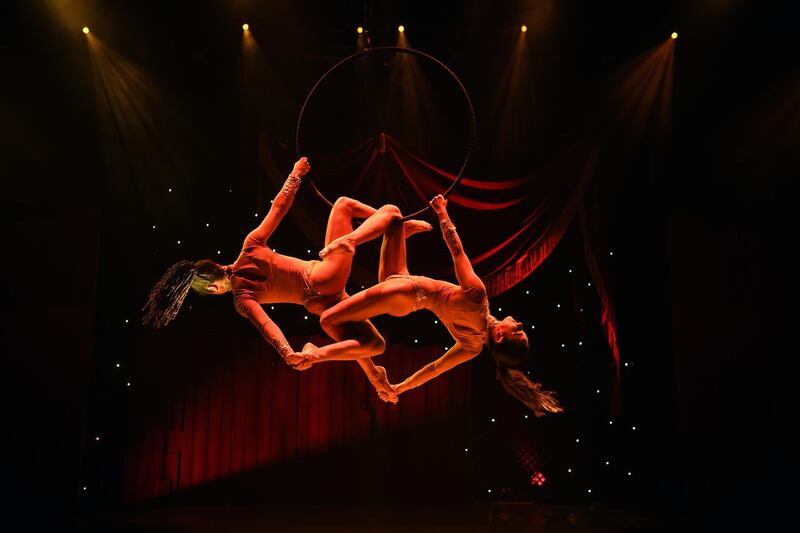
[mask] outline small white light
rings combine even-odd
[[[274,306],[270,306],[271,310],[274,310],[275,309]]]
[[[608,465],[610,464],[609,461],[606,461],[605,464]]]
[[[304,320],[307,320],[308,318],[308,316],[306,315],[304,315]]]
[[[613,256],[613,251],[611,251],[610,254],[610,256]]]
[[[468,452],[468,448],[465,448],[465,452]]]
[[[217,254],[220,255],[221,253],[220,249],[219,251],[218,249]]]
[[[632,429],[634,432],[636,430],[636,426],[633,426]]]
[[[229,189],[229,193],[232,193],[232,189]]]
[[[525,413],[524,418],[527,419],[528,417],[527,413],[526,415]]]
[[[254,216],[257,217],[258,217],[258,213],[255,213]]]
[[[87,490],[87,486],[83,486],[83,490],[86,491]]]
[[[132,383],[128,382],[127,381],[126,386],[130,387],[132,385],[130,384]]]
[[[120,368],[121,364],[120,366],[120,363],[116,363],[115,367],[116,366],[118,368]]]
[[[270,203],[273,204],[274,200],[270,200]]]
[[[591,493],[592,491],[592,489],[588,489],[588,493]]]
[[[438,320],[434,320],[434,323],[437,324],[438,324]]]
[[[418,343],[418,339],[414,339],[414,343]]]
[[[493,418],[491,418],[491,422],[494,423],[495,421],[495,419]]]
[[[600,393],[600,389],[597,389],[596,392],[597,393],[599,394]]]
[[[178,239],[177,244],[179,244],[180,246],[181,242],[180,239],[179,241]]]
[[[628,362],[625,362],[624,365],[626,368],[628,366]]]
[[[531,329],[535,329],[535,326],[533,325],[531,325]]]
[[[561,347],[564,348],[565,346],[564,342],[563,344],[562,342]]]
[[[209,227],[209,223],[206,223],[206,227]]]
[[[365,288],[362,284],[361,287],[363,290]]]
[[[568,473],[570,473],[573,471],[571,470],[573,469],[569,468],[567,469]]]
[[[609,423],[609,425],[613,425],[613,420],[610,420]]]
[[[587,282],[587,286],[591,286],[591,283],[589,282]]]
[[[502,309],[500,306],[498,309],[498,312],[501,312],[502,310]]]
[[[127,319],[125,319],[125,323],[129,323],[129,320]]]
[[[168,191],[169,192],[171,193],[172,192],[172,188],[169,188]]]
[[[560,308],[560,304],[557,304],[557,308]]]
[[[527,289],[525,293],[528,294],[531,292],[528,290]]]
[[[632,472],[628,472],[627,475],[630,476],[632,475]]]
[[[569,273],[572,273],[572,269],[569,269]]]
[[[311,250],[309,249],[307,249],[307,253],[311,253]]]
[[[491,493],[493,491],[490,489],[488,489],[488,493]]]
[[[582,346],[582,341],[580,341],[578,342],[579,346]]]
[[[578,438],[576,438],[575,442],[578,443],[580,442],[580,439]]]
[[[156,226],[154,225],[153,224],[152,229],[156,229]]]
[[[98,441],[100,441],[100,436],[96,436],[95,440]]]

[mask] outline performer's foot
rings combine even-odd
[[[376,389],[378,391],[387,393],[392,392],[389,384],[388,379],[387,373],[384,367],[380,366],[375,366],[375,371],[373,375],[369,377],[370,381]]]
[[[351,254],[355,253],[356,241],[348,236],[343,236],[333,240],[331,243],[319,252],[319,257],[323,258],[334,253],[347,253]]]
[[[291,355],[286,361],[295,369],[301,371],[309,369],[313,365],[317,358],[317,346],[309,342],[307,342],[300,353]],[[295,359],[295,355],[301,356]],[[290,362],[290,358],[294,360]]]
[[[417,233],[431,231],[432,227],[430,223],[422,220],[413,219],[404,222],[404,233],[406,238],[407,238]]]

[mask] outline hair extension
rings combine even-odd
[[[530,381],[521,371],[508,368],[503,365],[497,365],[497,378],[503,387],[507,392],[532,410],[536,417],[540,417],[549,412],[554,413],[563,412],[563,407],[561,407],[556,397],[556,392],[542,390],[541,384]]]
[[[197,272],[194,262],[183,260],[172,266],[162,277],[151,290],[147,301],[142,309],[144,313],[142,323],[157,329],[166,325],[176,317],[191,287]]]

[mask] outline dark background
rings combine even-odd
[[[630,508],[656,508],[715,521],[772,520],[785,512],[789,493],[779,486],[793,480],[789,401],[793,371],[793,198],[787,190],[798,174],[799,81],[793,17],[784,4],[740,1],[652,2],[463,2],[383,2],[370,5],[365,18],[364,3],[282,2],[15,2],[4,5],[1,170],[8,232],[4,317],[7,465],[14,508],[56,525],[76,514],[117,508],[123,504],[124,460],[140,404],[126,384],[137,364],[142,333],[136,317],[149,287],[164,268],[180,258],[208,255],[221,248],[232,259],[241,238],[275,192],[258,157],[257,137],[237,90],[242,21],[248,22],[282,88],[269,94],[269,136],[291,147],[297,113],[308,88],[329,65],[355,50],[355,25],[368,27],[374,44],[394,45],[397,23],[404,23],[412,46],[432,53],[458,72],[475,100],[480,124],[487,121],[502,62],[526,21],[536,53],[538,137],[532,137],[530,157],[512,167],[534,166],[549,142],[594,114],[594,88],[615,70],[678,31],[669,134],[655,150],[646,147],[609,160],[598,179],[605,183],[608,239],[615,256],[608,266],[623,362],[620,425],[641,427],[638,435],[610,431],[608,352],[599,327],[597,296],[581,287],[587,278],[579,233],[574,227],[535,275],[496,300],[539,326],[540,376],[573,408],[560,419],[535,420],[532,427],[491,430],[487,418],[517,408],[498,391],[484,360],[472,364],[470,408],[449,415],[469,422],[463,438],[479,450],[466,469],[447,455],[442,427],[412,426],[302,460],[180,495],[184,501],[216,504],[281,500],[271,488],[280,480],[315,503],[329,501],[333,489],[342,500],[375,504],[447,494],[457,502],[517,499],[565,504],[599,501]],[[156,120],[169,135],[145,183],[109,172],[83,25],[151,76],[162,90]],[[198,344],[214,347],[215,332],[250,334],[222,302],[204,303],[196,328],[182,328]],[[539,493],[520,479],[510,442],[526,441],[552,483]],[[301,257],[318,248],[288,216],[275,246]],[[407,327],[427,334],[429,343],[446,342],[442,332],[420,322],[380,322],[391,340],[408,343]],[[343,485],[320,482],[363,452],[394,460],[371,462]],[[472,175],[492,173],[491,139],[479,137]],[[398,475],[426,453],[433,467],[413,483]],[[598,466],[611,453],[637,473],[634,481]],[[559,340],[585,338],[587,350],[558,356]],[[373,476],[394,479],[386,493],[364,491]],[[561,317],[550,311],[557,300],[586,310]],[[579,451],[566,446],[579,434],[592,434],[592,446]],[[195,353],[199,365],[220,355],[211,348]],[[579,479],[562,475],[571,464],[586,464]],[[316,325],[299,322],[293,335],[313,335]],[[297,202],[316,214],[313,197],[300,195]],[[196,235],[205,220],[216,222],[205,236]],[[316,475],[296,475],[313,463]],[[564,273],[574,267],[575,282]]]

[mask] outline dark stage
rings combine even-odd
[[[169,1],[34,0],[3,3],[0,168],[7,234],[3,318],[6,504],[26,528],[110,531],[622,531],[752,527],[771,531],[790,520],[796,459],[793,436],[795,197],[789,190],[800,174],[800,70],[795,16],[788,3],[717,0],[586,2],[575,0],[468,0],[464,2],[261,0]],[[322,259],[317,252],[334,242],[334,253]]]

